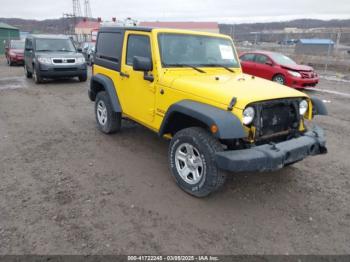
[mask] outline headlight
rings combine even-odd
[[[308,102],[306,100],[302,100],[299,104],[299,111],[300,115],[304,115],[308,109]]]
[[[292,76],[296,77],[301,78],[301,74],[295,71],[288,71],[288,73]]]
[[[247,107],[243,112],[243,124],[247,125],[251,123],[253,120],[255,115],[255,111],[253,107]]]
[[[76,63],[81,64],[86,62],[84,57],[80,57],[76,58]]]
[[[44,57],[38,57],[37,59],[39,63],[46,64],[51,64],[52,62],[50,58]]]

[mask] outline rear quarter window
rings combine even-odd
[[[121,33],[117,32],[100,32],[98,36],[96,51],[96,55],[97,54],[99,58],[104,59],[118,63],[120,62],[122,46],[123,42],[123,37]]]
[[[255,57],[255,55],[253,54],[245,54],[239,58],[241,59],[239,60],[244,61],[254,61]]]

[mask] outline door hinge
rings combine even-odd
[[[155,85],[151,85],[150,84],[149,89],[152,93],[155,93],[156,92],[156,88]]]

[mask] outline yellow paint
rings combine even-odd
[[[250,76],[242,73],[241,67],[233,68],[234,73],[229,72],[223,68],[211,68],[201,67],[206,73],[200,73],[191,68],[162,68],[157,37],[159,33],[172,33],[191,34],[225,38],[231,40],[228,36],[217,34],[184,30],[166,29],[155,29],[151,32],[127,31],[123,47],[121,66],[121,71],[130,75],[129,78],[121,77],[119,73],[94,64],[94,74],[102,74],[111,78],[114,82],[124,115],[146,126],[154,131],[158,131],[165,115],[171,105],[185,99],[207,104],[226,110],[233,97],[237,97],[237,102],[232,111],[239,119],[242,119],[242,112],[247,105],[254,102],[282,98],[288,98],[301,97],[308,98],[307,95],[294,89],[263,79],[257,77],[253,78]],[[154,77],[154,82],[152,83],[143,79],[143,72],[139,72],[133,71],[132,67],[125,64],[126,56],[127,36],[131,34],[144,35],[149,36],[152,50],[153,70],[151,73]],[[311,119],[311,102],[309,102],[310,109],[306,117]],[[251,134],[255,137],[255,130],[251,130]]]

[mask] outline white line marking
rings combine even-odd
[[[338,95],[348,97],[350,98],[350,94],[349,93],[345,93],[331,90],[321,89],[315,89],[311,88],[313,89],[306,88],[305,90],[316,92],[326,93]]]

